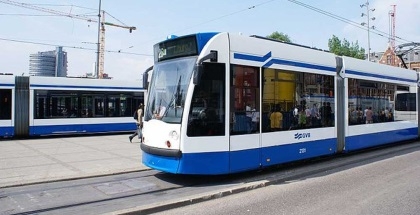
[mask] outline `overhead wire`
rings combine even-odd
[[[292,3],[294,3],[301,6],[319,13],[346,23],[356,27],[364,30],[368,30],[375,34],[379,36],[385,37],[386,34],[388,37],[388,39],[391,35],[385,32],[379,30],[375,28],[376,29],[369,29],[361,24],[345,18],[334,14],[323,10],[318,8],[301,2],[296,0],[286,0]],[[399,42],[405,41],[406,42],[414,42],[396,36]]]
[[[327,16],[334,19],[338,20],[363,30],[368,30],[377,35],[382,37],[391,36],[387,33],[376,29],[369,29],[361,24],[340,16],[334,14],[321,9],[301,2],[296,0],[286,0],[290,2],[306,8]],[[208,23],[225,18],[226,17],[230,16],[247,11],[268,3],[275,1],[276,0],[268,0],[270,1],[265,1],[237,11],[224,15],[193,25],[187,27],[173,32],[175,33],[186,30]],[[21,3],[24,7],[28,8],[28,6],[35,5],[63,6],[71,6],[83,8],[88,9],[92,9],[84,7],[72,5],[65,5],[43,4],[27,4]],[[396,36],[396,40],[400,42],[404,41],[407,42],[412,42],[414,41],[407,40],[400,37]],[[125,25],[125,24],[107,12],[105,13],[110,16],[122,24]],[[0,4],[1,3],[12,4],[11,3],[13,1],[7,0],[7,3],[3,0],[0,0]],[[13,5],[17,5],[19,3],[13,2],[12,6]],[[61,14],[63,16],[67,16],[69,15]],[[122,53],[124,52],[119,52],[115,51],[118,53]],[[82,14],[81,17],[85,18]]]
[[[30,4],[32,5],[43,6],[47,6],[62,7],[74,7],[78,8],[91,10],[95,11],[98,9],[92,8],[90,8],[76,5],[70,4],[71,5],[55,4]]]
[[[93,51],[97,51],[96,49],[83,47],[73,46],[61,45],[48,43],[38,42],[29,41],[21,40],[14,39],[0,38],[0,40],[4,41],[21,43],[37,45],[41,45],[58,47],[58,46],[66,48],[77,49]],[[149,57],[154,55],[149,54],[145,54],[129,52],[125,52],[120,50],[118,51],[109,50],[105,50],[105,52],[114,53],[119,53],[133,55],[144,56],[148,56]]]
[[[62,15],[51,15],[35,14],[0,14],[0,16],[35,16],[42,17],[40,16],[47,17],[60,16]]]
[[[174,33],[187,30],[198,26],[212,22],[226,17],[230,16],[250,10],[255,9],[255,8],[268,3],[275,1],[276,0],[271,0],[267,1],[254,5],[248,7],[228,14],[217,17],[203,22],[187,27],[183,29],[172,32]]]

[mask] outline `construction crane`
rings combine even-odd
[[[106,12],[102,10],[102,14],[100,23],[101,25],[100,29],[99,44],[98,56],[97,71],[97,78],[102,79],[104,75],[104,62],[105,42],[105,25],[123,28],[128,29],[131,34],[133,30],[136,30],[136,27],[134,27],[119,25],[107,22],[105,22],[105,14]]]
[[[114,24],[109,22],[105,22],[104,17],[105,19],[105,11],[101,9],[102,16],[99,15],[99,20],[91,19],[90,17],[82,15],[78,15],[50,9],[37,6],[30,4],[24,3],[8,0],[0,0],[0,3],[2,3],[34,10],[52,14],[77,19],[84,20],[90,22],[99,23],[101,27],[100,28],[98,46],[98,52],[97,72],[96,76],[101,79],[103,78],[104,70],[104,62],[105,40],[105,25],[110,26],[128,29],[131,34],[133,30],[136,30],[136,27],[123,25]]]

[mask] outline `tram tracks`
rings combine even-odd
[[[118,175],[75,180],[63,181],[17,187],[6,188],[1,190],[0,195],[4,198],[0,198],[0,214],[49,214],[47,213],[73,214],[83,209],[83,214],[94,214],[110,212],[127,208],[138,206],[138,201],[146,203],[153,203],[156,196],[163,196],[167,193],[175,193],[174,190],[193,187],[202,185],[209,182],[202,177],[195,177],[164,174],[156,171],[150,170]],[[97,210],[99,205],[109,205],[114,205],[108,208],[101,207],[102,212]],[[118,207],[116,202],[124,202],[123,207]],[[90,208],[96,208],[89,213]]]
[[[274,184],[290,183],[294,180],[300,180],[317,175],[328,174],[363,165],[400,155],[420,150],[420,146],[417,142],[375,150],[333,158],[319,159],[318,161],[304,162],[296,164],[285,165],[280,168],[270,168],[258,173],[254,172],[224,176],[184,176],[167,174],[152,170],[136,172],[118,175],[49,183],[0,189],[0,214],[73,214],[77,213],[87,214],[118,213],[124,213],[141,212],[145,214],[204,201]]]

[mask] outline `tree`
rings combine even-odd
[[[269,38],[281,41],[287,42],[291,42],[290,38],[287,34],[281,33],[280,33],[277,31],[274,32],[266,37]]]
[[[347,56],[356,58],[361,59],[365,59],[365,50],[364,48],[360,48],[357,40],[355,43],[351,43],[345,39],[342,41],[336,36],[334,34],[332,38],[328,40],[328,43],[329,51],[337,55],[342,56]]]

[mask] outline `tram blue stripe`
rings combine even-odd
[[[0,137],[10,137],[14,135],[14,127],[10,126],[5,126],[7,127],[0,127]]]
[[[62,85],[47,85],[35,84],[31,84],[30,87],[39,88],[59,88],[78,89],[84,88],[89,89],[114,89],[133,90],[146,90],[143,88],[125,87],[121,87],[103,86],[80,86]]]
[[[317,65],[305,63],[293,61],[278,59],[271,59],[261,67],[267,68],[274,64],[284,65],[293,66],[312,69],[322,70],[326,71],[335,72],[335,67],[332,67]],[[251,55],[246,54],[234,53],[234,58],[237,59],[252,61],[259,62],[265,62],[272,57],[272,53],[268,52],[267,54],[263,56]]]
[[[40,135],[63,134],[74,134],[83,133],[106,132],[114,132],[135,131],[136,127],[135,123],[105,123],[103,124],[80,124],[58,125],[52,125],[34,126],[30,126],[30,134],[35,136]]]
[[[237,53],[234,53],[234,57],[235,59],[239,59],[253,61],[260,62],[264,62],[270,58],[271,58],[271,52],[270,52],[265,55],[261,57],[261,56],[250,55]]]
[[[14,84],[0,84],[1,87],[5,86],[8,87],[13,87],[16,85]]]
[[[389,76],[376,74],[371,74],[364,72],[357,71],[353,70],[346,70],[345,72],[348,74],[361,75],[359,76],[371,77],[385,79],[393,80],[404,81],[413,83],[417,83],[417,80],[401,78]]]
[[[352,151],[365,148],[381,145],[393,143],[401,141],[409,140],[418,138],[417,133],[418,127],[414,127],[412,128],[402,129],[391,131],[375,133],[360,135],[346,137],[346,151]]]
[[[336,67],[332,67],[317,65],[311,64],[298,62],[285,60],[276,59],[272,59],[264,65],[262,66],[265,68],[267,68],[274,64],[284,65],[288,66],[292,66],[304,68],[314,69],[327,71],[331,72],[335,72]]]

